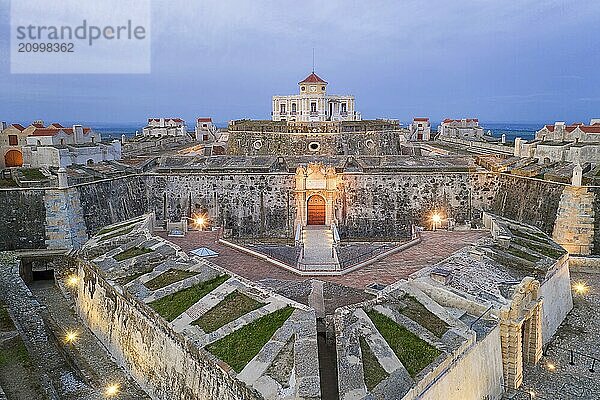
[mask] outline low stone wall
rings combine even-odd
[[[0,251],[5,250],[43,248],[45,247],[45,231],[46,209],[44,202],[44,189],[0,189]]]
[[[600,257],[569,257],[569,268],[570,272],[585,273],[600,273]]]
[[[444,137],[440,137],[440,141],[441,140],[445,142],[467,146],[472,148],[485,150],[487,152],[491,152],[504,154],[513,156],[514,152],[514,146],[506,146],[501,144],[473,141],[457,138]]]
[[[503,390],[503,376],[500,331],[498,324],[486,337],[477,342],[450,366],[442,376],[438,377],[418,399],[423,400],[456,399],[481,399],[496,400],[502,398]]]
[[[136,381],[153,399],[168,400],[176,398],[182,400],[211,399],[234,400],[244,399],[251,400],[262,400],[260,394],[236,380],[220,367],[212,356],[199,350],[170,328],[168,323],[146,306],[128,294],[119,292],[105,280],[101,273],[91,264],[81,261],[79,267],[80,282],[77,290],[76,303],[77,311],[94,334],[105,346],[118,363],[131,373]]]
[[[542,307],[542,336],[544,344],[548,343],[566,317],[573,307],[573,302],[571,292],[571,286],[568,256],[563,256],[557,263],[555,267],[547,274],[545,281],[541,282],[540,289],[541,296],[543,300]]]

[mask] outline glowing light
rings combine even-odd
[[[550,371],[555,371],[556,369],[556,365],[550,362],[549,361],[546,365],[547,369]]]
[[[67,285],[72,286],[77,286],[77,285],[79,281],[79,277],[77,275],[73,275],[69,277],[68,277],[67,281]]]
[[[65,337],[65,341],[68,343],[73,343],[78,337],[79,336],[77,332],[73,331],[70,331],[66,333]]]
[[[106,387],[105,392],[104,392],[106,397],[113,397],[117,395],[119,391],[119,385],[117,384],[111,384]]]
[[[193,217],[193,223],[200,228],[202,228],[206,223],[206,217],[205,217],[201,215],[198,215]]]
[[[438,214],[434,214],[432,217],[432,221],[437,224],[437,223],[441,222],[441,216]]]
[[[581,295],[586,294],[589,290],[589,286],[584,282],[576,282],[575,284],[574,282],[573,288],[576,293]]]

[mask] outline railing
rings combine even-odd
[[[590,366],[589,371],[593,373],[595,372],[596,363],[600,363],[600,359],[585,353],[580,352],[575,350],[565,348],[555,345],[551,342],[544,347],[543,352],[543,356],[547,356],[549,348],[557,349],[569,353],[569,365],[575,365],[575,355],[583,358],[589,360]]]

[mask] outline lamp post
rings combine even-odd
[[[436,231],[438,227],[438,223],[439,225],[441,221],[441,216],[439,215],[440,214],[434,213],[431,218],[432,220],[432,230],[435,231]]]

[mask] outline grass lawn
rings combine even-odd
[[[20,171],[26,180],[37,181],[46,179],[46,176],[38,169],[33,168],[31,169],[21,169]]]
[[[408,304],[406,308],[400,310],[401,313],[427,329],[439,338],[443,336],[449,328],[447,324],[430,311],[415,298],[411,296],[405,296],[402,300],[403,303]]]
[[[197,272],[193,272],[176,269],[169,269],[144,284],[148,289],[152,290],[156,290],[167,286],[171,284],[185,279],[197,275]]]
[[[134,227],[131,227],[126,229],[118,231],[117,231],[107,235],[100,238],[99,241],[100,242],[116,237],[128,234],[133,231]]]
[[[148,248],[142,247],[134,247],[117,254],[113,257],[116,261],[121,261],[141,255],[149,253],[155,251],[153,250]]]
[[[367,312],[369,317],[409,373],[413,378],[422,370],[434,361],[441,353],[440,351],[404,327],[398,324],[388,317],[373,310]]]
[[[193,323],[201,328],[204,332],[208,333],[212,332],[246,314],[265,305],[237,291],[234,291],[226,296],[223,300],[195,321]]]
[[[164,318],[170,322],[176,318],[203,297],[219,286],[229,278],[228,274],[217,277],[190,287],[152,302],[148,304]]]
[[[12,320],[9,315],[6,307],[5,304],[0,302],[0,332],[7,331],[11,331],[15,330],[15,327]]]
[[[389,375],[383,368],[369,347],[366,341],[363,337],[360,337],[360,346],[362,355],[364,378],[367,389],[370,391],[378,385],[382,381],[388,377]]]
[[[17,187],[19,187],[18,186],[14,180],[12,179],[0,179],[0,188]]]
[[[21,338],[19,336],[18,338],[4,342],[0,348],[0,367],[12,365],[20,363],[21,364],[26,364],[29,360],[29,355]]]
[[[285,322],[290,316],[294,309],[289,306],[264,316],[244,326],[225,337],[215,342],[210,344],[206,347],[208,351],[231,366],[235,371],[239,373],[270,339],[273,335]]]

